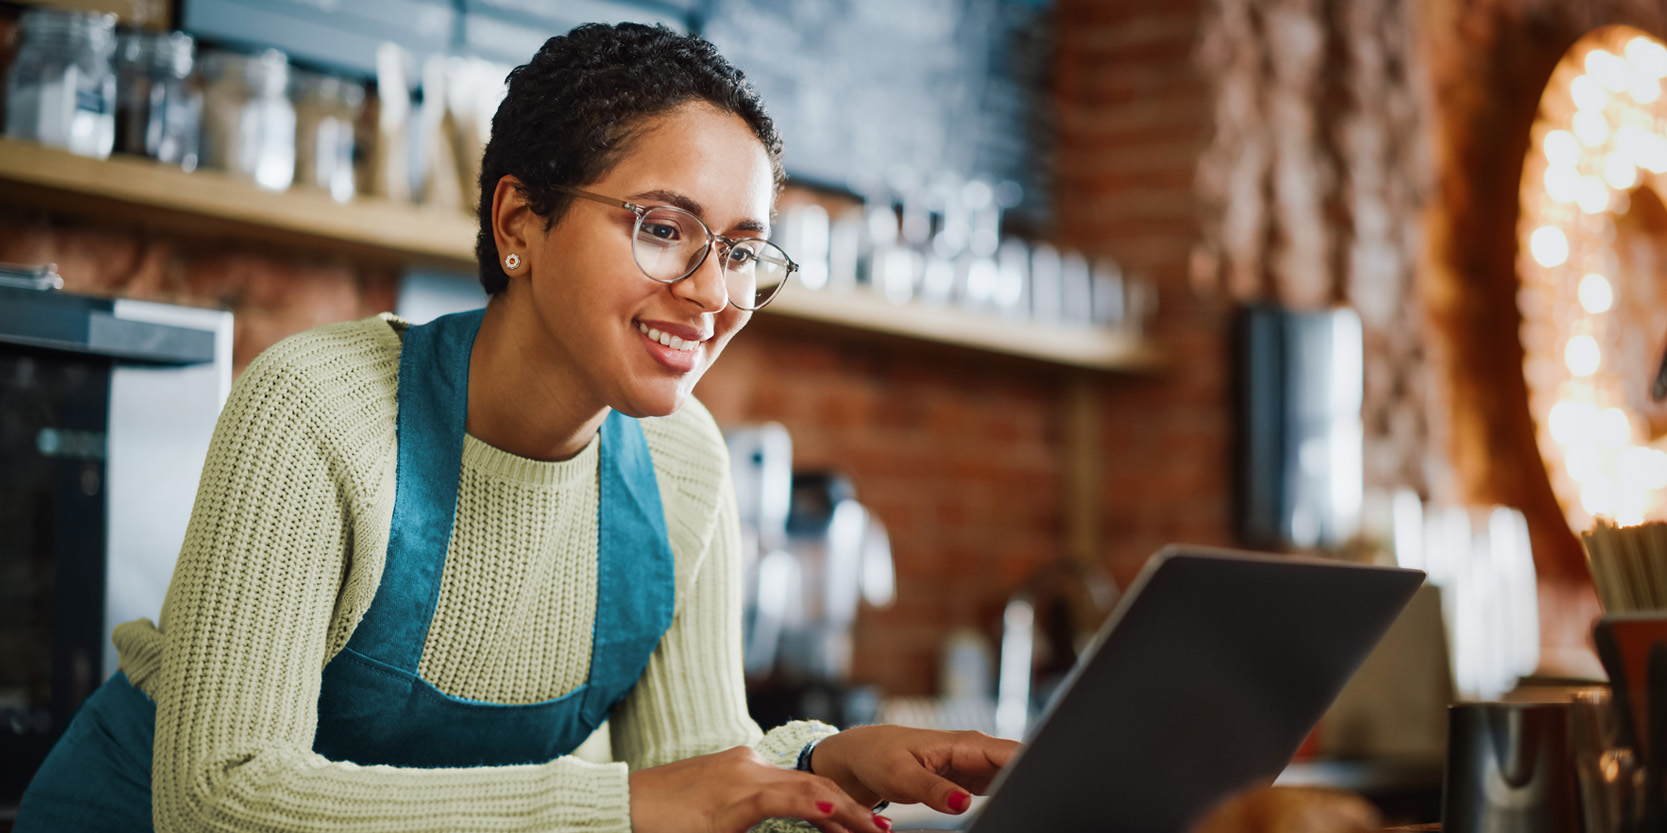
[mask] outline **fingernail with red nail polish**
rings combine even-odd
[[[970,794],[962,792],[958,792],[951,795],[948,800],[948,804],[952,811],[959,814],[968,808],[970,801]]]
[[[890,831],[892,828],[892,823],[890,819],[881,815],[875,814],[872,821],[884,831]]]
[[[829,802],[817,802],[816,806],[819,811],[825,814],[831,813],[833,811],[834,807],[833,803]]]

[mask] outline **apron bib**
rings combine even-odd
[[[324,669],[314,751],[335,760],[414,767],[448,767],[541,763],[569,753],[594,732],[632,688],[671,621],[674,602],[674,567],[652,461],[638,422],[611,411],[600,430],[598,583],[589,677],[583,685],[558,698],[534,704],[506,705],[447,695],[419,677],[418,665],[437,601],[455,513],[465,426],[469,358],[483,310],[447,316],[406,331],[399,370],[396,496],[385,567],[375,598],[347,645]]]

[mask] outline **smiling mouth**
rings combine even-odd
[[[662,345],[671,349],[680,351],[691,352],[698,348],[702,342],[698,340],[685,340],[681,338],[648,326],[638,322],[638,329],[650,339],[656,341]]]

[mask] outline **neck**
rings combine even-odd
[[[514,288],[507,288],[490,299],[470,357],[466,430],[478,439],[501,450],[530,459],[553,461],[570,459],[589,443],[609,411],[606,405],[581,395],[584,390],[566,357],[554,354],[540,335],[539,323],[507,296]]]

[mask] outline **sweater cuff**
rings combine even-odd
[[[754,750],[778,767],[784,769],[795,769],[806,744],[824,737],[837,733],[837,729],[830,725],[815,721],[792,721],[770,731],[754,746]]]

